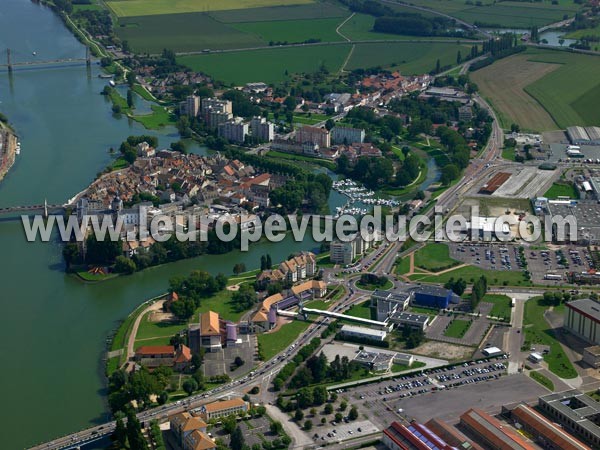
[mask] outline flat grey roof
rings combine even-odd
[[[600,436],[600,427],[586,417],[594,415],[600,414],[600,403],[578,390],[575,389],[559,393],[553,393],[539,398],[540,405],[544,403],[587,430],[595,436]]]
[[[411,313],[407,312],[398,312],[392,316],[392,320],[400,320],[406,322],[410,322],[420,324],[424,324],[429,320],[429,316],[424,314]]]
[[[381,290],[377,289],[372,293],[371,297],[376,297],[376,298],[390,301],[403,302],[409,297],[409,294],[405,292],[397,292],[389,290]]]
[[[571,308],[587,315],[597,322],[600,322],[600,303],[590,299],[579,299],[567,303],[567,307]]]
[[[450,291],[444,288],[436,286],[428,285],[424,285],[414,288],[413,291],[415,293],[433,295],[442,297],[446,297]]]

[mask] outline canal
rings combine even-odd
[[[0,345],[4,358],[0,381],[4,412],[0,424],[0,447],[10,449],[21,448],[107,420],[101,360],[105,349],[107,337],[123,318],[145,299],[165,291],[170,277],[199,269],[230,274],[235,262],[244,262],[249,269],[258,266],[261,254],[270,253],[274,261],[282,260],[293,251],[315,248],[313,242],[297,243],[290,240],[280,244],[262,243],[255,245],[249,252],[196,258],[146,270],[140,273],[97,284],[85,284],[65,275],[59,243],[26,242],[21,222],[0,219],[0,298],[2,310],[0,317]],[[95,66],[88,70],[84,65],[67,65],[15,70],[12,76],[0,70],[0,111],[7,115],[20,136],[22,150],[10,172],[0,186],[0,207],[43,203],[62,203],[84,188],[112,159],[107,149],[116,146],[129,135],[148,133],[142,126],[125,118],[114,118],[110,104],[99,93],[107,81],[98,78],[99,68]],[[14,61],[84,57],[86,51],[49,9],[27,0],[2,0],[0,11],[0,49],[11,48]],[[153,132],[164,147],[178,138],[174,128]],[[343,199],[331,198],[332,205]],[[193,151],[202,152],[197,146]]]

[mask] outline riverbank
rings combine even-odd
[[[0,182],[4,178],[14,164],[16,159],[16,155],[18,143],[17,136],[9,126],[0,120]]]

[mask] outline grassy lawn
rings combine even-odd
[[[119,17],[171,14],[198,12],[206,12],[211,10],[231,10],[263,7],[312,3],[312,0],[222,0],[217,3],[212,2],[209,0],[116,0],[106,2],[110,9]]]
[[[258,342],[263,356],[265,360],[269,360],[277,354],[286,348],[303,332],[307,329],[311,322],[309,321],[295,320],[284,325],[274,332],[265,333],[257,335]]]
[[[423,269],[435,272],[443,270],[460,264],[460,262],[453,259],[449,256],[449,248],[447,244],[439,243],[431,243],[418,250],[414,256],[415,262],[415,266],[423,268]]]
[[[399,258],[395,266],[394,273],[400,275],[408,273],[410,270],[410,261],[409,257],[405,257],[403,258]]]
[[[345,315],[362,318],[368,319],[372,319],[372,312],[370,306],[370,300],[354,305],[344,313]]]
[[[310,309],[326,310],[331,306],[331,302],[324,302],[326,301],[320,299],[316,299],[308,302],[304,304],[304,306]]]
[[[120,170],[125,168],[129,166],[129,164],[124,158],[120,157],[113,162],[111,166],[111,170]]]
[[[444,335],[448,337],[457,338],[462,338],[471,326],[471,321],[467,320],[459,319],[454,319],[449,325],[447,329],[445,330]]]
[[[242,23],[234,25],[235,29],[248,34],[255,36],[265,42],[273,41],[277,42],[300,43],[312,39],[324,42],[331,42],[343,40],[343,38],[335,31],[338,25],[342,22],[343,18],[327,18],[325,19],[291,20],[286,21],[258,22],[252,22]]]
[[[76,275],[85,281],[92,282],[105,281],[119,276],[119,274],[115,273],[104,274],[100,273],[91,273],[86,270],[82,270],[77,272],[76,271]]]
[[[419,281],[431,283],[438,283],[442,284],[447,282],[451,278],[457,279],[461,278],[465,279],[468,283],[472,283],[478,278],[483,275],[487,277],[489,285],[532,286],[531,281],[526,280],[523,272],[519,271],[507,271],[503,270],[495,271],[482,269],[476,266],[465,266],[444,273],[440,275],[415,274],[409,277],[411,281]]]
[[[167,337],[171,337],[183,329],[188,325],[184,322],[155,322],[149,321],[149,315],[153,312],[149,312],[141,319],[136,336],[136,340],[141,340],[150,338]]]
[[[384,285],[382,286],[374,284],[361,284],[360,280],[356,282],[357,287],[361,288],[361,289],[373,291],[377,289],[384,290],[391,289],[393,286],[393,282],[388,279]]]
[[[494,305],[491,311],[490,315],[498,317],[505,317],[510,320],[511,314],[511,298],[505,295],[493,294],[486,294],[481,301],[484,302],[491,303]]]
[[[394,373],[404,372],[406,371],[413,370],[426,366],[426,364],[422,362],[418,361],[415,362],[409,366],[400,364],[393,364],[391,368],[391,372]]]
[[[360,68],[368,68],[380,66],[384,68],[399,70],[406,75],[427,73],[435,67],[438,58],[442,66],[455,64],[458,50],[464,55],[469,52],[470,46],[457,44],[453,41],[446,43],[366,43],[356,44],[355,49],[346,68],[348,70]]]
[[[565,183],[555,183],[545,192],[544,196],[550,199],[556,199],[560,196],[565,196],[570,198],[575,199],[579,198],[578,192],[575,187],[571,184]]]
[[[176,119],[175,115],[171,113],[165,108],[161,106],[155,105],[151,106],[153,113],[146,115],[131,116],[133,120],[134,120],[142,124],[145,128],[149,129],[154,130],[170,125],[174,125],[176,123]]]
[[[295,47],[281,47],[252,51],[186,56],[178,58],[178,62],[189,67],[193,70],[204,72],[216,79],[228,83],[241,84],[260,81],[267,83],[279,83],[290,79],[291,74],[298,73],[311,73],[316,71],[324,64],[327,69],[333,72],[337,71],[344,61],[350,49],[350,45],[322,45],[317,46]],[[240,70],[241,66],[245,70]]]
[[[516,152],[514,147],[510,147],[508,148],[503,148],[502,153],[502,158],[506,160],[513,161],[515,161]]]
[[[108,359],[106,365],[106,375],[109,376],[119,368],[120,362],[120,358],[121,357],[117,356]]]
[[[141,340],[135,340],[134,344],[134,348],[136,349],[142,346],[165,346],[170,345],[170,341],[172,336],[164,336],[162,337],[158,337],[149,339]]]
[[[554,383],[549,378],[538,372],[533,371],[529,373],[530,377],[537,382],[551,391],[554,391]]]
[[[524,318],[525,343],[523,347],[528,350],[532,345],[539,344],[550,346],[550,352],[544,356],[544,360],[548,365],[550,371],[562,378],[575,378],[577,373],[555,336],[554,332],[544,318],[544,313],[547,309],[547,306],[543,305],[543,297],[536,297],[527,301],[525,305]]]
[[[231,301],[232,291],[224,290],[219,292],[215,295],[209,298],[203,299],[201,301],[201,305],[195,312],[193,320],[197,320],[197,314],[211,310],[218,313],[222,319],[237,322],[245,312],[236,311]]]

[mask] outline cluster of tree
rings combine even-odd
[[[158,140],[155,136],[145,135],[141,135],[139,136],[130,136],[124,141],[120,144],[119,150],[123,158],[130,164],[134,162],[137,157],[137,151],[136,146],[142,142],[146,142],[152,147],[156,148],[158,145]]]
[[[412,349],[417,347],[423,343],[425,339],[425,335],[423,330],[413,328],[408,326],[404,326],[402,330],[402,338],[404,341],[407,349]]]
[[[303,41],[294,41],[290,42],[286,40],[284,41],[269,41],[268,45],[271,46],[283,46],[293,44],[309,44],[321,42],[321,39],[317,38],[310,38]]]
[[[166,448],[162,434],[162,431],[157,420],[153,420],[150,425],[150,431],[149,436],[152,442],[153,450],[166,450]]]
[[[73,18],[83,25],[88,32],[93,36],[111,36],[113,33],[113,24],[109,12],[105,9],[80,9],[73,14]]]
[[[269,197],[272,203],[285,214],[291,213],[299,210],[303,210],[309,212],[326,212],[328,208],[328,199],[332,184],[331,178],[327,175],[322,173],[318,174],[314,174],[310,173],[305,175],[302,179],[296,179],[288,182],[282,186],[275,189],[269,193]]]
[[[401,133],[403,129],[403,123],[401,119],[392,115],[386,115],[382,117],[377,117],[372,108],[358,107],[349,111],[346,118],[354,127],[366,129],[368,140],[372,140],[370,136],[376,132],[387,141],[391,141],[395,137]]]
[[[394,10],[389,7],[384,5],[379,2],[372,0],[341,0],[341,2],[348,7],[351,11],[371,15],[376,17],[385,16],[392,16],[395,14]]]
[[[233,114],[236,116],[240,116],[242,117],[249,118],[260,115],[261,112],[259,107],[255,103],[251,101],[248,95],[240,90],[233,89],[223,93],[222,98],[226,100],[230,100],[232,103]]]
[[[320,338],[313,338],[310,342],[302,347],[290,362],[286,364],[273,380],[273,385],[275,390],[280,390],[294,373],[298,366],[304,361],[320,346],[321,342]]]
[[[232,302],[234,306],[234,309],[238,312],[246,311],[250,309],[257,303],[258,299],[256,292],[252,283],[245,283],[240,285],[240,288],[232,294]]]
[[[456,295],[461,296],[464,292],[466,289],[467,285],[466,281],[462,278],[454,279],[452,276],[444,285],[445,288],[453,291]]]
[[[95,233],[91,233],[86,239],[86,243],[85,262],[88,264],[104,264],[109,265],[113,264],[118,256],[122,254],[122,243],[120,239],[114,241],[105,236],[105,239],[100,240],[97,238]]]
[[[482,276],[478,279],[477,279],[473,285],[470,300],[470,305],[473,311],[474,311],[487,292],[487,278],[484,276]]]
[[[161,366],[150,372],[144,367],[132,373],[128,373],[123,370],[116,370],[109,378],[108,393],[108,403],[114,414],[118,411],[127,411],[132,400],[136,401],[139,409],[144,409],[153,404],[151,397],[156,395],[159,403],[163,404],[167,401],[168,396],[165,390],[169,384],[173,371],[167,367]]]
[[[420,36],[441,36],[462,37],[471,36],[471,32],[456,28],[455,21],[445,17],[437,16],[426,17],[417,13],[397,13],[392,16],[379,17],[374,21],[373,30],[377,32],[403,35]]]
[[[126,414],[127,424],[124,422],[122,413],[117,415],[115,430],[111,436],[111,440],[113,441],[113,447],[119,450],[147,450],[148,446],[147,442],[143,434],[141,424],[137,418],[132,408],[128,408]],[[164,443],[162,440],[162,434],[160,440],[154,448],[160,450],[160,446],[162,442],[162,448],[164,449]]]
[[[203,271],[193,271],[188,277],[178,276],[174,277],[169,280],[170,292],[177,292],[179,299],[171,304],[171,310],[174,315],[180,319],[185,320],[189,319],[201,304],[202,299],[209,297],[222,290],[227,286],[227,277],[221,273],[214,277],[207,272]]]
[[[261,256],[260,263],[260,267],[261,271],[267,270],[271,269],[273,265],[272,260],[270,254],[266,254]]]
[[[394,168],[392,162],[386,158],[382,158],[361,156],[355,162],[351,162],[349,158],[343,153],[337,160],[336,172],[363,183],[368,189],[379,189],[383,186],[392,184],[394,175]]]
[[[542,300],[541,298],[540,304],[547,306],[559,306],[561,303],[571,301],[571,295],[569,292],[553,291],[555,292],[545,291]]]
[[[359,284],[365,286],[370,286],[383,287],[388,282],[388,278],[385,276],[379,276],[375,274],[371,273],[362,274],[359,280]]]
[[[491,56],[473,63],[469,67],[469,71],[475,71],[488,66],[500,59],[525,51],[527,47],[524,45],[516,45],[516,40],[510,37],[506,37],[496,40],[491,40],[484,44],[484,53],[489,52]]]

